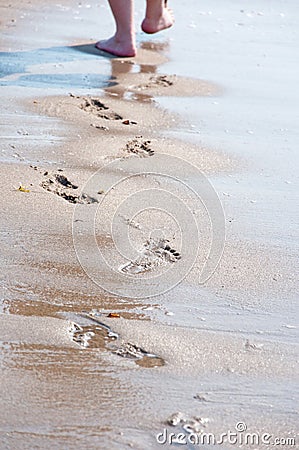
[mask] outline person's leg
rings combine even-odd
[[[114,17],[116,25],[116,32],[114,36],[107,40],[99,41],[96,45],[97,48],[117,56],[131,57],[136,55],[135,30],[134,27],[134,9],[133,0],[108,0]]]
[[[172,26],[174,21],[171,13],[167,6],[167,0],[147,0],[146,13],[145,19],[143,21],[141,27],[145,33],[152,34],[168,28]]]

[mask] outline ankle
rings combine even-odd
[[[165,9],[163,4],[160,1],[153,5],[152,4],[146,8],[146,13],[145,18],[149,20],[158,20],[163,16],[164,10]]]
[[[130,33],[122,31],[123,30],[117,30],[114,36],[116,42],[121,43],[132,44],[130,45],[135,46],[135,33],[132,34],[130,31]]]

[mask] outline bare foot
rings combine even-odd
[[[157,15],[154,15],[150,17],[146,16],[141,25],[142,30],[146,33],[149,34],[153,34],[163,30],[169,28],[173,25],[174,21],[174,19],[172,15],[172,13],[167,7],[167,1],[165,1],[163,9],[161,14]]]
[[[136,54],[136,48],[135,43],[131,40],[124,40],[117,38],[115,34],[114,36],[107,40],[103,40],[96,43],[95,47],[100,50],[111,54],[115,56],[124,57],[134,57]]]

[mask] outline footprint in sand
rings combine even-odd
[[[133,359],[137,365],[144,367],[150,368],[151,367],[155,367],[164,366],[165,362],[163,358],[159,357],[154,354],[149,353],[143,349],[139,347],[134,344],[127,342],[123,343],[117,348],[113,352],[113,353],[125,358]]]
[[[211,421],[210,420],[209,418],[194,416],[195,417],[190,417],[186,415],[181,412],[177,412],[173,414],[166,420],[167,424],[173,427],[178,427],[182,428],[185,432],[190,433],[202,433],[207,424]]]
[[[132,343],[121,341],[116,333],[112,331],[110,327],[88,313],[83,313],[78,317],[79,321],[83,321],[84,325],[80,325],[73,322],[70,330],[73,341],[82,347],[87,348],[97,348],[103,350],[109,350],[113,353],[124,358],[132,359],[137,365],[150,368],[165,365],[165,362],[162,358],[148,352]]]
[[[176,80],[176,76],[174,75],[157,75],[150,77],[148,82],[146,84],[142,84],[136,87],[140,90],[157,87],[167,87],[172,86],[175,84]]]
[[[87,204],[98,203],[98,200],[92,197],[85,193],[78,194],[76,191],[78,188],[78,186],[69,181],[67,177],[60,173],[54,173],[50,175],[46,171],[44,174],[45,179],[42,181],[41,185],[44,189],[57,195],[61,197],[70,203],[77,204]]]
[[[153,156],[155,151],[151,149],[151,141],[149,140],[144,140],[143,141],[142,136],[136,136],[135,138],[127,142],[125,150],[128,153],[136,155],[140,157],[146,157]]]
[[[120,267],[119,270],[124,273],[135,274],[143,273],[148,271],[153,270],[159,266],[170,263],[174,263],[181,259],[180,253],[169,245],[169,240],[163,238],[159,239],[154,239],[150,238],[144,245],[140,252],[140,256],[133,261],[131,261]]]
[[[122,116],[112,111],[111,112],[108,106],[107,106],[98,99],[96,98],[83,98],[83,102],[80,106],[81,109],[94,115],[97,117],[108,120],[123,120]]]

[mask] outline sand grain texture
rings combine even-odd
[[[292,438],[297,433],[296,390],[298,352],[296,314],[297,286],[295,267],[297,257],[292,204],[296,192],[292,168],[285,155],[280,165],[276,141],[284,136],[282,150],[287,156],[291,150],[284,117],[291,121],[292,103],[288,101],[289,109],[278,112],[276,100],[285,87],[271,77],[278,59],[273,57],[275,39],[264,39],[264,33],[279,33],[286,55],[292,48],[284,20],[295,34],[291,1],[285,2],[286,14],[276,5],[252,4],[249,12],[229,1],[225,8],[216,0],[209,5],[212,11],[198,10],[198,4],[173,4],[179,19],[174,30],[154,41],[139,35],[138,57],[126,59],[104,56],[93,47],[99,32],[108,35],[111,31],[111,18],[106,2],[91,5],[67,2],[50,5],[38,0],[24,4],[16,1],[0,6],[2,39],[1,48],[1,199],[2,296],[0,303],[0,449],[67,448],[152,449],[161,448],[154,437],[165,428],[179,433],[181,422],[171,428],[166,419],[180,411],[183,417],[208,418],[203,429],[218,434],[234,428],[242,419],[250,431]],[[226,234],[224,253],[214,274],[205,284],[199,284],[199,274],[208,257],[212,232],[209,211],[189,186],[212,188],[223,215]],[[285,58],[285,75],[293,87],[293,58]],[[245,121],[256,115],[257,137]],[[276,121],[273,133],[269,135],[267,118]],[[180,284],[170,290],[181,274],[186,275]],[[159,358],[159,364],[150,364],[151,354]],[[100,265],[99,248],[107,263]],[[236,448],[227,442],[221,448]],[[74,322],[78,336],[73,340]],[[144,14],[137,6],[136,16]],[[278,234],[284,226],[287,235]],[[134,270],[141,265],[146,271]]]

